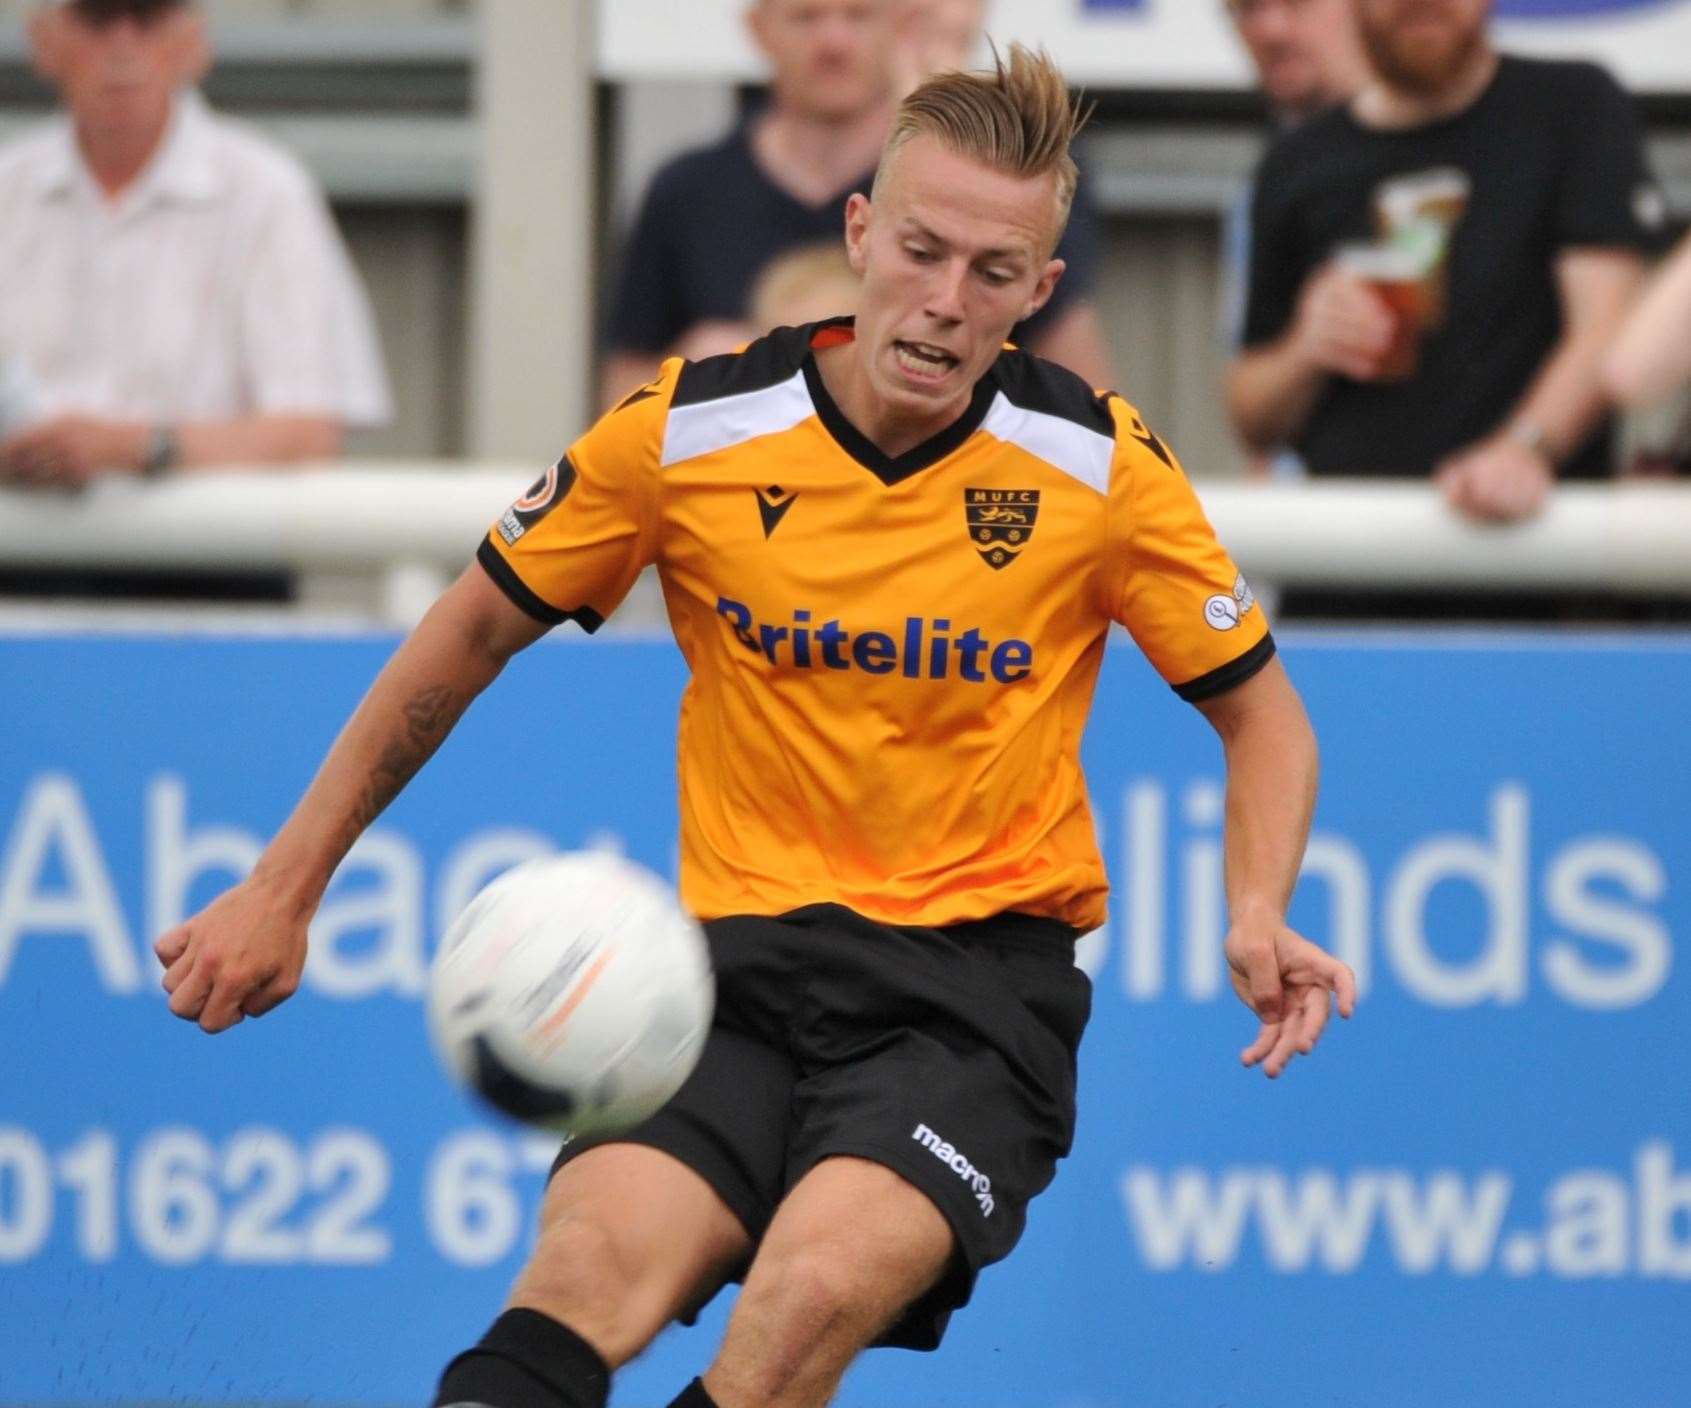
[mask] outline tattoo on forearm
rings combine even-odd
[[[353,817],[354,835],[363,832],[398,794],[439,746],[462,712],[467,701],[459,699],[448,685],[436,685],[423,688],[404,705],[403,712],[406,722],[405,734],[388,745],[368,778]]]

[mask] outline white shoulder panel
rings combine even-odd
[[[1100,494],[1107,494],[1115,448],[1114,440],[1065,418],[1016,406],[1000,391],[982,424],[982,429],[1067,473]]]
[[[802,370],[785,381],[767,388],[671,409],[668,415],[661,464],[667,466],[725,449],[759,437],[788,430],[815,413]]]

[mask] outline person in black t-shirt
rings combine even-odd
[[[1283,133],[1349,99],[1366,83],[1370,71],[1354,19],[1352,0],[1222,0],[1256,75],[1257,87],[1275,133]],[[1230,351],[1238,347],[1244,319],[1245,289],[1251,241],[1249,192],[1241,191],[1224,216],[1220,331],[1225,345]],[[1267,455],[1252,456],[1251,472],[1272,473],[1274,460]]]
[[[1313,474],[1438,479],[1453,506],[1475,518],[1509,521],[1538,511],[1557,477],[1592,478],[1609,474],[1612,438],[1599,370],[1602,355],[1638,289],[1661,204],[1644,167],[1639,125],[1629,97],[1597,66],[1499,56],[1487,35],[1488,0],[1355,0],[1373,76],[1354,101],[1281,137],[1259,167],[1253,206],[1254,241],[1243,350],[1231,369],[1227,396],[1236,428],[1255,449],[1294,446]]]
[[[773,258],[797,246],[840,242],[848,196],[868,190],[899,97],[902,0],[755,0],[747,14],[753,38],[771,65],[770,102],[719,142],[685,153],[657,172],[626,243],[609,313],[600,381],[601,401],[608,406],[652,375],[663,356],[702,357],[732,350],[752,338],[747,305],[756,278]],[[1095,386],[1113,385],[1114,373],[1099,317],[1088,296],[1099,255],[1099,235],[1084,183],[1057,255],[1067,265],[1057,295],[1015,334],[1029,350],[1065,364]]]

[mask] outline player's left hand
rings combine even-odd
[[[145,455],[146,428],[78,414],[67,414],[30,426],[0,442],[0,479],[33,487],[76,491],[104,472],[137,472]]]
[[[1234,924],[1226,940],[1225,951],[1232,983],[1239,997],[1256,1013],[1262,1025],[1255,1040],[1240,1053],[1245,1066],[1260,1065],[1268,1078],[1277,1078],[1297,1055],[1311,1055],[1327,1023],[1335,996],[1341,1017],[1351,1018],[1356,1002],[1355,975],[1349,967],[1278,920]]]
[[[1512,522],[1534,516],[1544,508],[1556,481],[1553,467],[1540,451],[1506,435],[1499,435],[1469,447],[1444,460],[1433,477],[1451,506],[1472,519],[1494,522]]]

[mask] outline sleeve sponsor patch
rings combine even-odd
[[[552,466],[531,486],[529,490],[505,511],[496,525],[497,531],[507,545],[512,545],[567,497],[576,480],[576,471],[566,455]]]
[[[1231,593],[1216,594],[1209,597],[1204,604],[1204,614],[1206,622],[1213,630],[1226,631],[1237,628],[1243,619],[1256,605],[1256,597],[1242,573],[1236,576]]]

